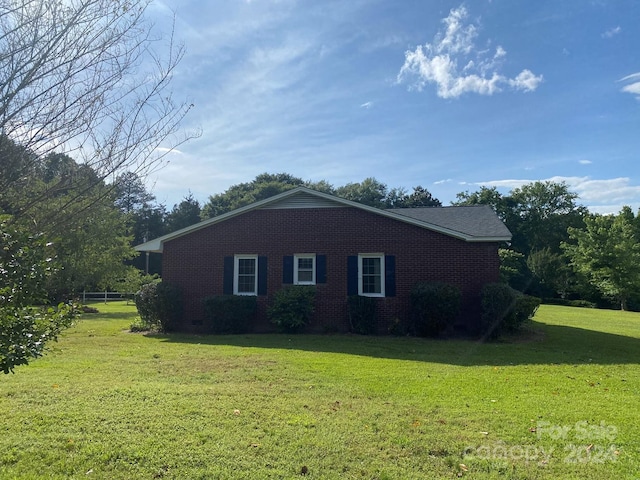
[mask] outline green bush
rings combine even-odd
[[[348,312],[350,327],[350,331],[354,333],[366,335],[375,333],[376,329],[376,303],[375,298],[363,296],[353,295],[348,297]]]
[[[481,333],[490,338],[496,338],[505,332],[514,332],[521,328],[522,324],[527,320],[532,318],[541,302],[539,298],[525,295],[505,284],[501,283],[492,283],[487,285],[483,288],[481,301],[482,305],[481,324]]]
[[[590,301],[578,299],[574,299],[548,298],[544,298],[543,301],[544,304],[556,305],[565,306],[575,307],[590,308],[597,308],[596,303]]]
[[[511,314],[507,318],[508,321],[504,327],[509,331],[517,331],[523,324],[534,316],[542,301],[537,297],[518,293],[516,296],[516,300],[514,308]]]
[[[314,305],[316,290],[314,286],[290,286],[282,289],[275,293],[271,304],[267,309],[267,315],[270,321],[286,332],[296,332],[304,328],[309,321],[314,311]]]
[[[461,294],[460,289],[450,284],[439,282],[420,282],[413,286],[410,294],[412,314],[416,334],[420,336],[429,336],[434,337],[443,333],[447,328],[452,327],[460,311],[461,301]]]
[[[209,333],[220,334],[239,334],[248,332],[257,309],[257,300],[255,296],[241,296],[226,295],[222,296],[207,297],[204,301],[205,318],[204,323],[205,330]]]
[[[160,282],[145,285],[140,289],[136,295],[135,303],[142,322],[152,328],[158,329],[163,332],[169,332],[176,331],[181,320],[182,314],[182,298],[181,291],[177,288],[171,285]]]
[[[134,333],[147,332],[151,330],[150,326],[139,317],[137,317],[130,325],[130,332]]]

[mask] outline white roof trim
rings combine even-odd
[[[275,203],[301,192],[313,195],[323,199],[331,201],[343,206],[356,208],[399,221],[421,227],[469,242],[497,242],[510,241],[512,237],[479,237],[466,234],[388,211],[369,206],[356,202],[300,186],[263,200],[258,201],[223,214],[184,228],[136,246],[135,250],[142,252],[151,252],[162,253],[164,242],[172,240],[215,224],[243,214]]]

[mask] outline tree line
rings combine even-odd
[[[309,182],[287,174],[264,174],[211,196],[203,206],[190,194],[169,211],[145,189],[145,175],[162,166],[164,154],[199,132],[180,132],[180,123],[193,105],[173,99],[170,84],[184,51],[171,35],[162,38],[146,19],[147,1],[115,0],[28,0],[0,3],[0,367],[5,373],[41,354],[45,344],[70,323],[73,311],[65,302],[85,288],[111,288],[130,291],[161,268],[156,257],[148,264],[134,252],[133,245],[301,185],[378,208],[407,208],[442,205],[424,187],[391,188],[373,178],[336,187],[325,181]],[[640,220],[628,206],[616,215],[595,215],[577,203],[577,196],[563,183],[535,182],[502,195],[493,187],[459,194],[454,204],[490,204],[513,233],[513,241],[500,250],[504,280],[520,290],[550,298],[581,298],[600,304],[615,302],[623,308],[637,308],[640,279]]]
[[[589,212],[587,208],[579,203],[579,196],[564,182],[536,181],[502,194],[494,187],[482,187],[476,191],[458,193],[452,205],[489,204],[512,232],[512,241],[500,247],[502,279],[517,290],[552,301],[582,300],[596,306],[640,310],[640,238],[640,218],[627,206],[619,214],[601,215]],[[202,205],[189,194],[168,213],[163,205],[154,204],[141,183],[129,192],[138,192],[138,201],[131,202],[136,241],[153,238],[275,195],[300,185],[381,209],[443,206],[442,202],[420,185],[409,191],[402,187],[390,187],[372,177],[337,187],[324,180],[307,181],[286,173],[273,174],[263,173],[251,181],[231,186],[225,192],[214,194]],[[152,261],[152,272],[159,273],[159,258]]]

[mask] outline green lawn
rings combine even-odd
[[[215,336],[148,336],[127,332],[136,314],[132,306],[97,304],[102,314],[84,315],[43,358],[0,378],[0,478],[153,479],[234,479],[303,478],[316,479],[581,479],[640,479],[640,314],[542,305],[529,334],[506,342],[483,344],[467,341],[437,341],[411,338],[267,335]]]

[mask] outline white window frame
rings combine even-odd
[[[316,254],[294,254],[293,279],[293,283],[296,285],[316,285]],[[312,281],[299,281],[299,264],[298,259],[312,259]]]
[[[358,254],[358,293],[360,296],[377,297],[385,297],[385,255],[381,253],[374,253],[370,254]],[[363,276],[364,272],[363,265],[363,259],[372,259],[370,258],[379,259],[380,263],[380,293],[363,293]]]
[[[234,266],[233,289],[234,295],[247,296],[257,296],[258,286],[258,255],[234,255]],[[238,292],[239,282],[239,275],[240,277],[239,266],[240,260],[245,260],[250,259],[254,260],[255,269],[254,272],[254,287],[253,292]]]

